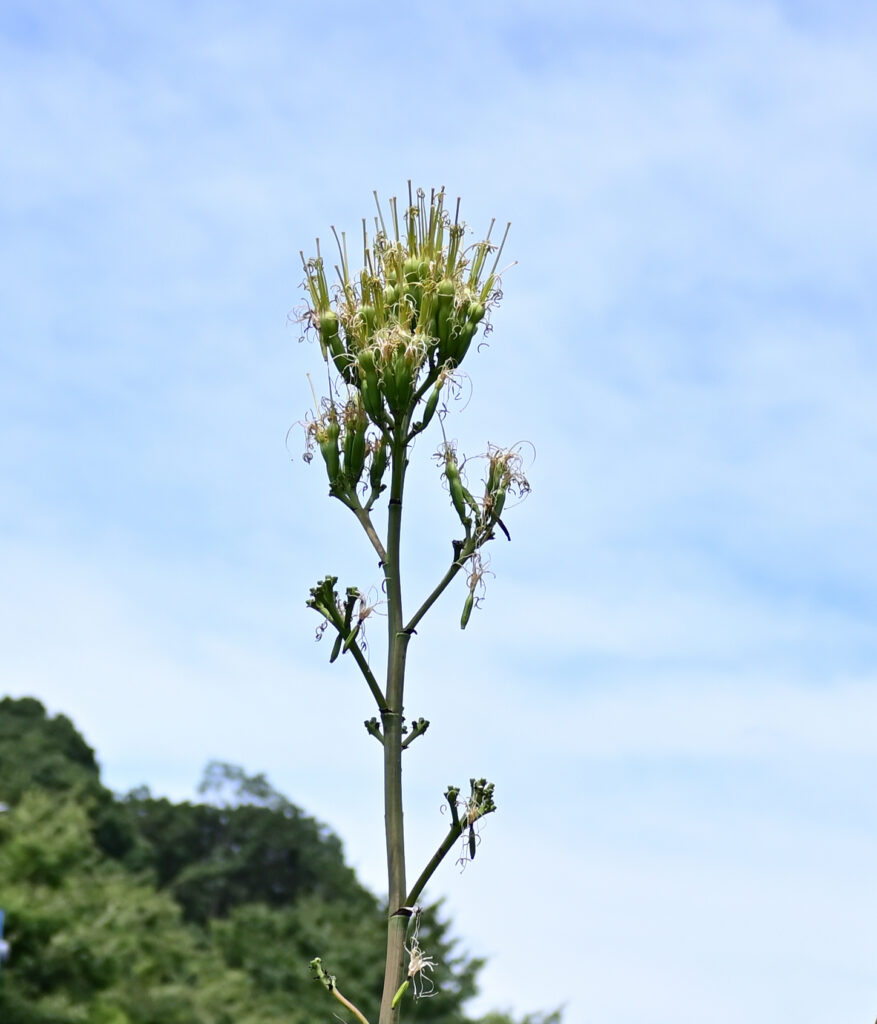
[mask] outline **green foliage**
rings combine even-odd
[[[0,800],[13,807],[32,787],[58,794],[74,794],[88,809],[94,837],[100,849],[113,857],[123,857],[132,847],[134,836],[128,816],[101,782],[94,752],[65,715],[49,717],[44,706],[33,698],[14,699],[7,697],[0,700]]]
[[[159,886],[168,888],[183,909],[186,919],[203,924],[214,917],[222,917],[242,904],[257,902],[276,907],[285,906],[306,895],[316,895],[328,901],[353,893],[361,905],[355,874],[344,862],[340,840],[290,803],[279,809],[247,805],[232,808],[173,803],[168,800],[129,796],[126,802],[142,841],[132,859],[135,865],[153,869]]]
[[[73,789],[94,792],[100,791],[99,771],[93,750],[89,747],[68,718],[62,715],[47,717],[44,705],[32,698],[15,699],[7,697],[0,700],[0,789],[7,804],[16,804],[26,790],[33,786],[56,792],[65,792]]]
[[[87,814],[80,805],[36,789],[22,796],[17,806],[0,819],[0,881],[13,955],[0,983],[0,1019],[9,1024],[30,1021],[57,1024],[149,1024],[240,1020],[253,996],[251,983],[244,973],[231,971],[202,935],[182,924],[180,912],[173,900],[101,854],[94,841]]]

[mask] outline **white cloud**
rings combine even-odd
[[[364,587],[375,581],[374,559],[325,500],[318,464],[306,471],[282,434],[309,404],[305,354],[283,317],[298,301],[298,251],[334,223],[355,235],[374,188],[399,191],[407,177],[461,191],[470,224],[511,217],[510,270],[490,347],[471,364],[475,395],[453,430],[468,454],[489,442],[534,441],[533,497],[507,517],[515,541],[495,544],[488,601],[461,635],[459,588],[446,597],[416,638],[408,712],[434,721],[408,764],[412,860],[429,855],[443,786],[483,772],[497,779],[500,805],[474,865],[458,878],[451,864],[440,880],[472,952],[492,951],[483,1004],[537,1009],[567,1000],[574,1021],[860,1019],[873,957],[873,901],[862,887],[874,858],[873,776],[875,427],[873,330],[875,49],[853,13],[768,3],[520,3],[498,10],[453,4],[440,24],[428,9],[335,4],[319,13],[200,4],[169,17],[163,6],[58,7],[51,22],[24,8],[3,41],[1,113],[16,144],[0,156],[5,225],[0,274],[7,328],[0,350],[0,469],[4,475],[0,656],[9,690],[36,695],[80,725],[116,788],[143,783],[185,797],[210,756],[266,771],[279,788],[342,832],[365,879],[378,888],[383,878],[375,752],[360,723],[372,709],[348,665],[329,672],[303,603],[309,586],[328,570]],[[424,592],[445,560],[453,513],[411,500],[410,596]]]

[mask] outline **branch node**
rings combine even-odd
[[[369,734],[373,736],[383,745],[384,741],[380,726],[376,718],[372,717],[371,719],[365,721],[364,725]]]
[[[402,750],[406,749],[417,737],[425,733],[430,723],[421,716],[412,726],[410,735],[402,742]]]

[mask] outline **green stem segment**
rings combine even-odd
[[[333,988],[332,993],[338,1001],[353,1013],[362,1024],[369,1024],[368,1020],[355,1005],[350,1002],[347,998],[343,996],[337,988]]]
[[[448,833],[424,869],[407,896],[406,901],[406,906],[414,906],[429,880],[444,858],[461,836],[464,830],[464,825],[459,821],[450,826]]]
[[[475,548],[470,544],[461,545],[460,552],[443,577],[406,626],[406,632],[410,634],[415,628],[451,582],[464,566],[466,560]]]
[[[338,991],[335,976],[327,973],[323,967],[321,958],[316,958],[310,962],[310,968],[315,980],[319,981],[333,996],[355,1015],[362,1024],[369,1024],[368,1020],[360,1010]]]
[[[374,697],[379,709],[383,712],[388,708],[383,694],[372,672],[364,655],[357,645],[354,642],[349,648],[367,683],[371,692]]]
[[[394,998],[404,979],[405,933],[407,921],[404,915],[395,915],[396,910],[405,904],[406,882],[401,770],[404,678],[409,633],[404,630],[400,568],[400,547],[403,497],[407,457],[405,438],[408,429],[407,416],[403,416],[393,438],[391,450],[391,481],[388,520],[386,557],[384,568],[388,607],[388,662],[386,698],[388,707],[381,715],[383,727],[385,828],[388,870],[388,911],[389,915],[385,977],[379,1024],[396,1024],[399,1019],[398,1003],[394,1006]]]

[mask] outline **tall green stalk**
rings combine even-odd
[[[404,485],[407,465],[406,444],[393,440],[391,461],[391,481],[387,536],[387,561],[384,567],[388,608],[387,710],[383,713],[385,830],[388,873],[389,907],[396,908],[403,906],[406,893],[405,851],[402,788],[402,738],[405,665],[409,635],[404,630],[401,581],[400,548]],[[389,920],[384,986],[380,1022],[398,1019],[398,1008],[393,1011],[392,1000],[402,981],[404,961],[405,916],[397,915]]]
[[[339,252],[338,283],[330,288],[317,241],[317,256],[304,262],[309,301],[301,319],[315,332],[330,373],[330,393],[305,422],[308,462],[318,446],[328,475],[329,493],[352,511],[380,560],[387,606],[387,668],[383,684],[373,675],[362,640],[370,608],[357,587],[347,587],[343,599],[336,589],[337,577],[329,576],[312,588],[308,602],[324,619],[317,636],[329,628],[335,633],[330,662],[349,652],[374,698],[379,715],[366,722],[366,730],[383,745],[385,827],[388,876],[387,955],[379,1024],[397,1024],[409,987],[416,998],[429,988],[433,958],[419,946],[416,935],[417,900],[439,864],[458,841],[464,841],[464,854],[474,858],[476,822],[495,809],[492,784],[483,779],[470,779],[470,796],[462,801],[457,786],[445,791],[452,820],[447,832],[411,889],[407,889],[401,755],[430,724],[421,718],[408,729],[404,715],[405,668],[409,641],[426,613],[459,574],[465,572],[467,587],[460,624],[464,629],[484,590],[481,549],[499,530],[509,537],[501,516],[508,496],[521,497],[529,491],[518,450],[490,447],[484,457],[484,488],[478,499],[467,489],[465,463],[445,435],[446,398],[455,388],[463,362],[479,329],[500,297],[498,266],[501,249],[487,238],[465,247],[465,226],[459,219],[459,201],[453,222],[444,208],[444,191],[412,194],[409,182],[408,206],[400,219],[395,198],[390,201],[390,231],[378,202],[372,241],[363,220],[363,267],[354,278],[349,271],[346,236],[334,233]],[[443,441],[436,454],[463,536],[451,540],[451,559],[442,577],[407,620],[404,611],[400,557],[406,472],[412,443],[434,421],[440,424]],[[368,1018],[340,994],[335,980],[316,958],[311,964],[316,978],[363,1022]],[[372,519],[372,509],[386,489],[390,472],[386,531],[382,538]],[[405,942],[414,916],[413,937]]]

